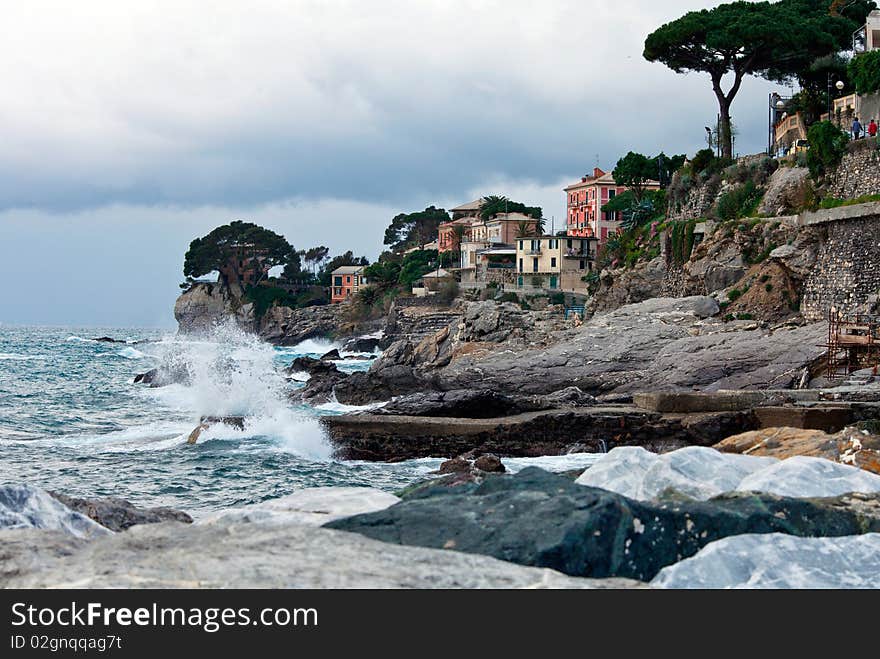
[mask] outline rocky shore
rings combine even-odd
[[[110,499],[76,500],[21,484],[0,487],[0,586],[10,588],[84,587],[177,588],[238,587],[281,588],[542,588],[737,587],[880,586],[880,475],[825,459],[800,456],[788,459],[727,454],[706,447],[690,447],[662,454],[626,447],[614,449],[582,474],[553,474],[532,466],[510,476],[491,455],[458,461],[479,474],[464,479],[457,465],[448,465],[449,474],[394,495],[367,488],[313,488],[248,506],[219,511],[193,522],[182,511],[142,510],[128,502]],[[760,562],[740,550],[746,545],[760,553]]]

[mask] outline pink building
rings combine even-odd
[[[602,244],[606,241],[609,234],[617,233],[620,226],[619,212],[602,211],[601,207],[617,195],[628,189],[616,183],[611,173],[607,173],[597,167],[593,171],[592,176],[585,176],[578,182],[564,188],[567,198],[567,235],[581,237],[597,237]],[[644,189],[659,189],[659,183],[655,181],[648,181]]]

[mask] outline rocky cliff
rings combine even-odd
[[[232,322],[244,331],[255,333],[268,342],[279,345],[292,345],[313,337],[335,337],[353,335],[359,329],[345,320],[344,305],[324,305],[295,309],[283,306],[271,306],[262,316],[256,317],[254,304],[247,300],[240,288],[219,283],[198,283],[182,293],[176,302],[174,312],[181,334],[202,334],[209,333],[218,326]]]

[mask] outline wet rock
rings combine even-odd
[[[439,474],[460,473],[469,473],[472,469],[472,463],[469,461],[461,457],[457,457],[444,461],[440,466],[438,472]]]
[[[474,468],[480,471],[488,473],[504,473],[506,469],[499,457],[493,454],[483,454],[476,458],[473,463]]]
[[[23,484],[10,484],[0,486],[0,534],[13,529],[43,529],[56,531],[79,538],[90,538],[109,533],[107,529],[79,512],[77,512],[54,498],[47,492],[39,488]]]
[[[138,508],[128,501],[120,498],[111,497],[86,499],[71,497],[55,492],[49,492],[51,496],[69,508],[84,515],[104,527],[116,532],[124,530],[138,524],[150,524],[168,521],[175,521],[185,523],[192,523],[192,519],[187,513],[177,510],[163,507],[153,508]]]
[[[724,495],[705,502],[687,501],[639,502],[605,490],[577,485],[566,478],[535,468],[528,468],[513,476],[502,476],[456,487],[429,487],[407,495],[402,502],[384,510],[332,522],[325,527],[348,531],[391,543],[449,549],[492,556],[525,565],[551,567],[572,575],[597,577],[620,576],[650,581],[661,568],[693,555],[710,542],[732,535],[779,532],[800,536],[847,536],[880,529],[880,519],[832,507],[826,503],[759,494]]]
[[[134,384],[144,384],[148,385],[152,388],[164,387],[172,384],[178,384],[189,385],[191,381],[191,376],[188,367],[184,364],[171,364],[160,367],[154,368],[144,373],[136,375],[134,379]]]
[[[361,338],[352,339],[347,342],[344,347],[344,350],[348,352],[367,353],[375,353],[380,349],[382,342],[382,338],[369,338],[359,337]]]
[[[244,430],[245,424],[245,417],[241,416],[202,416],[199,425],[188,435],[187,444],[196,444],[201,434],[207,429],[213,425],[218,424],[228,425],[239,430]]]
[[[336,365],[322,360],[307,356],[301,356],[294,359],[291,364],[285,371],[288,375],[300,372],[304,372],[310,375],[320,375],[338,372]]]
[[[321,361],[336,360],[340,360],[341,358],[340,354],[338,349],[334,348],[321,356],[320,359]]]
[[[121,343],[123,344],[128,343],[124,340],[119,340],[111,337],[105,336],[94,338],[92,340],[97,342],[110,343]]]

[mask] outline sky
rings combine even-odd
[[[382,249],[383,231],[394,215],[435,205],[447,208],[495,193],[542,208],[559,228],[564,220],[564,187],[597,165],[609,171],[626,151],[692,153],[705,146],[704,126],[713,124],[718,109],[706,75],[678,75],[641,57],[645,35],[685,12],[718,4],[693,0],[575,0],[304,0],[212,1],[30,0],[3,5],[4,38],[0,42],[0,282],[0,324],[171,327],[184,254],[191,240],[235,219],[249,220],[283,234],[298,249],[324,243],[335,254],[349,249],[374,259]],[[739,154],[759,152],[765,147],[767,94],[778,86],[748,78],[733,105]]]

